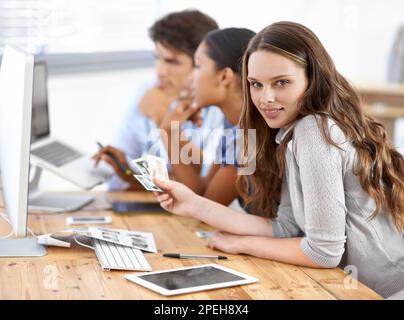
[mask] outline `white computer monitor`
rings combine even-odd
[[[13,229],[14,237],[10,239],[0,239],[0,256],[38,256],[46,254],[44,247],[37,244],[36,238],[27,236],[28,198],[29,171],[31,128],[33,73],[34,60],[33,56],[17,49],[6,46],[3,52],[0,70],[0,166],[2,185],[2,191],[4,208]]]

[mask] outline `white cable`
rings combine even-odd
[[[93,247],[80,242],[80,241],[77,240],[76,235],[74,235],[73,238],[76,243],[82,246],[86,247],[90,249],[95,250],[95,248]]]
[[[36,235],[27,225],[27,230],[30,232],[33,237],[36,237]]]
[[[4,220],[9,224],[11,225],[11,224],[7,216],[6,214],[5,216],[5,214],[1,212],[0,215],[0,217]],[[10,230],[12,231],[8,234],[4,236],[0,236],[0,239],[5,239],[10,238],[13,234],[13,230]]]
[[[3,213],[0,213],[0,217],[4,220],[11,226],[11,224],[9,219],[7,215]],[[10,238],[13,234],[13,230],[11,230],[11,232],[5,236],[0,236],[0,239],[5,239]],[[35,233],[27,226],[27,230],[30,232],[33,237],[36,237]]]

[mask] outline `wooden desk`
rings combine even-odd
[[[404,84],[384,83],[380,84],[359,84],[355,86],[361,95],[364,100],[368,103],[375,103],[382,102],[389,105],[399,105],[404,107]]]
[[[404,117],[404,84],[362,84],[356,86],[364,102],[364,110],[384,125],[388,133],[390,140],[393,142],[395,131],[395,120]]]
[[[122,277],[130,272],[112,271],[103,273],[92,250],[75,245],[71,248],[48,247],[48,255],[38,258],[0,258],[0,299],[163,299],[167,298],[126,280]],[[344,282],[350,282],[341,269],[330,269],[322,270],[299,267],[242,255],[227,255],[230,259],[226,261],[214,261],[220,264],[258,278],[259,282],[254,284],[177,296],[167,299],[337,299],[382,299],[374,291],[359,283],[357,289],[344,289]],[[110,227],[152,232],[159,250],[158,254],[145,254],[154,271],[200,264],[211,263],[212,260],[171,259],[162,257],[161,252],[172,252],[210,254],[218,253],[206,247],[206,240],[195,237],[195,230],[209,230],[208,226],[193,219],[162,213],[156,213],[129,215],[119,215],[109,211],[97,210],[97,206],[106,200],[154,200],[151,193],[98,193],[96,202],[79,212],[55,215],[29,215],[29,225],[36,234],[52,233],[68,228],[65,222],[65,217],[73,215],[108,215],[114,219]],[[8,232],[8,226],[1,220],[0,231],[2,235]]]

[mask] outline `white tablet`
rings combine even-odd
[[[131,281],[167,296],[207,290],[246,284],[257,282],[259,280],[250,276],[216,264],[208,264],[182,268],[172,269],[147,273],[126,275],[125,278]]]

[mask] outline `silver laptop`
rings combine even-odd
[[[31,163],[39,167],[50,171],[58,175],[84,189],[90,189],[106,180],[112,175],[113,171],[105,167],[101,168],[95,168],[94,163],[90,156],[63,142],[52,138],[50,134],[50,128],[48,104],[47,89],[47,70],[45,62],[36,62],[34,68],[33,104],[32,107],[32,127],[31,150]]]

